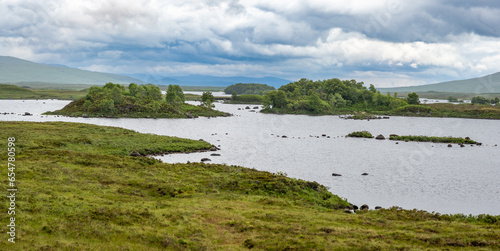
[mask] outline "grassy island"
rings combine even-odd
[[[373,138],[373,136],[370,132],[366,131],[357,131],[355,132],[350,133],[345,137],[350,137],[367,138]]]
[[[414,136],[412,135],[408,136],[390,135],[390,140],[410,141],[423,142],[444,143],[468,144],[474,144],[478,143],[474,141],[467,137],[466,138],[456,137],[446,137],[424,136]]]
[[[48,115],[60,115],[78,117],[120,117],[143,118],[191,118],[201,116],[229,116],[229,114],[212,109],[214,100],[212,95],[208,92],[202,96],[202,104],[198,106],[192,105],[185,103],[186,99],[182,90],[178,85],[169,85],[165,99],[163,99],[160,89],[156,86],[152,85],[137,85],[132,83],[127,87],[118,84],[108,83],[102,87],[94,86],[90,88],[86,96],[72,102],[59,111],[44,113]]]
[[[168,164],[143,156],[131,156],[134,151],[151,154],[178,151],[191,151],[207,149],[211,145],[205,142],[142,134],[123,129],[74,123],[53,122],[49,123],[17,122],[0,122],[0,136],[6,143],[8,138],[15,137],[15,180],[18,191],[16,199],[16,244],[6,242],[7,234],[0,242],[2,247],[14,250],[244,250],[251,248],[258,250],[326,250],[349,249],[380,250],[404,250],[439,249],[459,250],[480,248],[493,250],[500,248],[500,217],[486,215],[474,216],[432,214],[416,210],[401,210],[396,208],[362,211],[348,215],[342,208],[350,206],[346,201],[331,193],[319,183],[289,178],[282,174],[276,174],[235,166],[197,163],[179,164]],[[7,166],[7,146],[0,149],[0,159]],[[0,210],[6,214],[8,206],[5,199],[0,205]],[[0,189],[7,192],[8,182],[0,182]],[[8,168],[0,168],[0,176],[7,177]],[[3,224],[8,225],[5,215]]]

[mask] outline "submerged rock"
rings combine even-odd
[[[360,175],[365,176],[370,175],[367,173],[363,173]]]
[[[332,172],[332,176],[343,176],[341,174],[333,173]]]
[[[211,154],[211,156],[221,156],[221,154],[216,153],[212,153],[214,154]]]

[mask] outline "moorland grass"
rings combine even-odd
[[[197,163],[179,164],[165,164],[151,158],[129,156],[131,152],[160,152],[173,149],[205,149],[211,145],[200,141],[176,139],[138,133],[123,129],[73,123],[0,122],[0,137],[7,146],[7,137],[16,137],[16,179],[18,191],[16,215],[16,244],[7,243],[6,238],[0,239],[0,246],[9,250],[244,250],[251,248],[258,250],[428,250],[500,249],[500,216],[487,216],[439,215],[416,210],[383,209],[376,211],[360,211],[356,214],[346,214],[341,208],[349,206],[346,201],[332,194],[321,184],[236,166]],[[0,147],[0,162],[7,163],[7,147]],[[7,212],[6,197],[0,205],[0,212]],[[1,168],[0,177],[7,177],[7,168]],[[6,191],[8,182],[0,182],[0,189]],[[7,224],[5,216],[1,224]]]
[[[13,85],[4,84],[0,84],[0,99],[55,99],[70,100],[77,99],[83,97],[87,94],[87,90],[67,90],[45,89],[37,89],[25,88]]]

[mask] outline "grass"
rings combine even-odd
[[[468,144],[476,144],[477,142],[468,138],[454,137],[446,137],[424,136],[408,136],[390,135],[390,140],[412,141],[423,142],[443,143],[447,143]]]
[[[357,131],[355,132],[350,133],[345,137],[352,137],[369,138],[373,138],[373,136],[370,132],[366,131]]]
[[[83,97],[87,94],[87,90],[70,90],[48,89],[35,89],[25,88],[13,85],[4,84],[0,84],[0,99],[59,99],[70,100],[77,99]]]
[[[180,164],[166,164],[147,157],[130,157],[130,151],[163,152],[166,148],[179,150],[181,146],[191,149],[204,149],[210,145],[199,141],[185,140],[142,134],[123,129],[71,123],[0,122],[0,137],[7,146],[7,137],[16,137],[16,179],[18,191],[16,203],[16,244],[10,244],[2,237],[0,246],[13,250],[244,250],[251,248],[258,250],[426,250],[500,249],[500,216],[487,216],[439,215],[416,210],[400,210],[396,208],[347,214],[338,208],[348,207],[348,203],[317,183],[293,179],[281,175],[235,166],[196,163]],[[7,163],[6,147],[0,147],[0,162]],[[7,212],[7,203],[0,203],[0,212]],[[1,168],[0,177],[7,177],[7,168]],[[6,192],[7,182],[0,182],[0,189]],[[170,146],[169,140],[177,142],[175,147]]]

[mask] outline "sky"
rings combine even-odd
[[[47,0],[0,0],[0,55],[16,57],[40,63],[57,64],[88,70],[122,74],[141,73],[152,76],[178,76],[196,74],[217,76],[278,77],[294,81],[303,78],[315,80],[333,78],[352,79],[380,87],[420,85],[482,76],[500,71],[500,0],[419,0],[289,0],[285,1],[255,0],[168,0],[162,1],[150,0],[95,0],[79,1]]]

